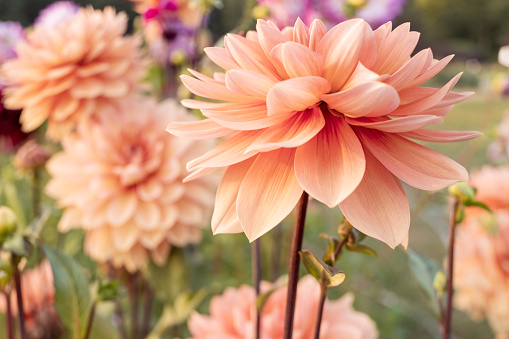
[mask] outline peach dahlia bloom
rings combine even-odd
[[[202,145],[192,141],[179,139],[168,134],[161,127],[170,121],[185,119],[187,112],[173,100],[167,100],[160,104],[148,99],[131,99],[125,101],[116,109],[105,110],[97,120],[91,120],[78,126],[77,133],[62,139],[63,150],[48,161],[47,168],[52,177],[45,190],[65,209],[59,224],[59,231],[66,231],[72,228],[83,228],[85,232],[85,251],[95,260],[101,263],[112,262],[115,267],[123,267],[132,272],[141,269],[150,258],[158,265],[164,264],[171,246],[183,246],[201,240],[201,228],[207,219],[214,198],[209,187],[210,180],[200,180],[183,184],[182,180],[186,172],[184,163],[203,151]]]
[[[456,308],[468,312],[471,317],[477,320],[486,318],[498,338],[509,338],[509,194],[509,166],[499,167],[484,166],[479,172],[472,174],[471,185],[479,189],[476,199],[485,203],[492,209],[493,215],[477,207],[470,207],[466,209],[466,219],[458,228],[454,268],[454,303]]]
[[[409,30],[409,23],[393,29],[390,22],[373,31],[361,18],[341,23],[328,31],[318,19],[308,27],[298,20],[294,26],[281,30],[272,24],[259,19],[256,32],[250,30],[245,37],[229,33],[225,38],[225,48],[213,47],[204,49],[208,56],[227,73],[217,73],[211,78],[191,70],[196,79],[183,74],[182,81],[190,91],[199,96],[225,102],[183,101],[184,106],[201,110],[206,119],[199,122],[170,124],[168,130],[177,136],[200,139],[228,136],[228,140],[202,156],[188,163],[188,169],[198,176],[223,166],[227,168],[217,193],[212,223],[214,233],[245,232],[250,241],[256,239],[274,227],[291,212],[304,191],[330,207],[339,206],[345,216],[359,230],[394,247],[404,241],[408,233],[410,218],[408,202],[398,178],[419,189],[436,190],[467,179],[467,171],[456,162],[408,139],[442,142],[462,141],[476,137],[480,133],[422,129],[428,125],[441,123],[445,114],[458,102],[472,94],[449,92],[459,79],[459,74],[440,89],[419,86],[439,72],[451,59],[434,60],[430,49],[424,50],[410,57],[420,34]]]
[[[79,8],[75,15],[52,27],[37,24],[33,31],[29,32],[26,40],[20,41],[16,47],[17,58],[4,63],[2,70],[12,87],[4,90],[5,104],[10,109],[23,109],[20,119],[24,132],[32,131],[48,120],[47,136],[58,141],[73,129],[77,123],[94,115],[99,115],[106,106],[113,104],[120,98],[126,97],[134,91],[143,75],[143,64],[141,60],[139,48],[142,40],[137,36],[124,37],[128,19],[125,13],[117,14],[113,8],[108,7],[101,11],[90,8]]]
[[[229,288],[221,295],[213,297],[210,304],[210,316],[193,313],[188,324],[193,339],[254,339],[254,328],[256,319],[255,310],[255,291],[253,287],[244,285],[237,289]],[[320,338],[349,339],[374,339],[378,337],[376,325],[369,316],[352,308],[354,297],[350,293],[335,301],[326,300],[323,315],[321,326]],[[313,276],[308,275],[299,280],[298,286],[293,335],[294,339],[309,339],[313,338],[317,311],[319,302],[320,288],[319,284]],[[262,310],[260,334],[260,339],[279,339],[283,336],[287,286],[278,289],[270,295]],[[271,284],[265,282],[261,285],[262,290],[269,290]]]

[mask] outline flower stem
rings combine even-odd
[[[442,336],[443,339],[449,339],[451,331],[452,311],[453,283],[453,274],[454,252],[455,229],[456,227],[456,214],[459,207],[459,202],[458,198],[455,198],[450,214],[449,225],[448,253],[447,262],[447,286],[446,307],[441,328]]]
[[[317,314],[315,326],[314,339],[319,339],[320,335],[321,324],[324,306],[327,294],[327,292],[328,288],[326,284],[323,275],[322,278],[320,292],[320,300],[319,302]]]
[[[116,299],[115,297],[115,302],[114,321],[118,328],[120,336],[121,339],[127,339],[127,331],[125,325],[122,307],[121,303],[118,297]],[[111,280],[115,280],[118,279],[117,271],[111,263],[109,263],[108,266],[108,274]]]
[[[21,281],[21,276],[18,265],[19,260],[17,256],[13,255],[12,262],[16,293],[18,310],[18,320],[20,339],[27,339],[27,336],[25,324],[25,318],[23,302],[22,294]]]
[[[145,338],[148,333],[149,333],[151,316],[152,305],[153,301],[154,293],[152,289],[146,281],[144,281],[144,295],[145,301],[144,306],[144,310],[142,322],[141,337]]]
[[[284,329],[284,334],[283,339],[292,339],[293,327],[294,313],[296,301],[297,287],[299,276],[300,259],[299,252],[301,250],[303,238],[305,221],[309,195],[305,192],[302,193],[297,209],[297,216],[295,222],[291,251],[288,279],[289,279],[288,283]]]
[[[6,325],[7,339],[14,339],[13,329],[12,322],[12,315],[11,298],[11,294],[5,291],[4,290],[4,294],[6,302],[6,316],[5,321],[6,319]]]
[[[34,219],[38,217],[40,214],[40,171],[38,168],[34,168],[36,169],[33,169],[32,192],[32,201],[33,207],[32,205],[33,217]]]
[[[95,316],[96,305],[97,303],[95,300],[90,310],[86,330],[84,337],[84,339],[89,339],[91,334],[92,327]]]
[[[130,300],[131,316],[131,339],[139,339],[139,329],[138,318],[139,314],[138,291],[138,283],[137,274],[132,274],[128,273],[126,277],[126,284],[128,291]]]
[[[251,244],[252,272],[253,284],[255,289],[256,295],[256,301],[260,293],[261,269],[261,261],[260,244],[260,240],[258,239]],[[260,337],[261,314],[261,310],[257,308],[259,303],[255,302],[256,313],[255,334],[254,338],[259,339]]]

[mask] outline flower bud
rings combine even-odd
[[[50,157],[50,153],[47,148],[39,144],[33,140],[28,140],[24,145],[20,147],[16,154],[14,160],[14,166],[20,170],[24,170],[35,169],[44,166],[46,162]]]
[[[17,223],[17,218],[14,212],[9,208],[5,206],[0,206],[0,242],[2,242],[15,231]]]

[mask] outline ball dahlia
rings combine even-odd
[[[259,19],[256,32],[250,30],[245,37],[229,33],[225,38],[225,48],[213,47],[204,49],[211,60],[224,69],[227,73],[217,73],[212,78],[191,70],[195,78],[183,74],[182,81],[191,92],[199,96],[224,102],[183,100],[185,106],[201,110],[206,119],[199,122],[170,124],[167,130],[176,135],[189,138],[212,138],[228,136],[228,140],[188,164],[188,169],[198,175],[222,167],[227,167],[216,196],[212,227],[215,233],[244,232],[250,240],[256,239],[274,227],[292,211],[304,192],[331,207],[339,206],[345,216],[357,229],[394,247],[406,239],[410,221],[408,201],[398,178],[419,189],[436,190],[467,179],[467,171],[455,161],[408,139],[442,142],[462,141],[476,137],[480,133],[422,129],[428,125],[439,124],[452,107],[472,94],[450,92],[461,75],[458,75],[440,89],[420,86],[440,71],[451,59],[434,60],[430,48],[411,56],[420,35],[405,24],[393,29],[390,22],[373,31],[364,20],[354,19],[339,24],[327,32],[322,22],[316,20],[308,27],[301,21],[280,31],[275,25]]]
[[[174,101],[168,100],[160,104],[148,99],[129,99],[117,107],[106,110],[98,118],[79,125],[76,133],[64,138],[62,142],[63,150],[48,161],[47,168],[52,177],[46,188],[46,192],[57,200],[58,204],[65,209],[59,224],[59,230],[64,231],[74,228],[83,228],[85,232],[85,251],[98,262],[111,262],[117,267],[123,267],[132,272],[141,269],[150,258],[159,266],[166,262],[168,251],[172,245],[183,246],[201,240],[201,228],[205,223],[213,198],[209,185],[210,181],[200,180],[187,183],[181,183],[186,172],[184,163],[202,151],[201,144],[179,139],[168,134],[161,127],[170,121],[182,119],[186,116],[185,110]]]
[[[5,89],[5,105],[11,109],[23,109],[20,119],[24,131],[29,132],[40,126],[44,121],[48,120],[47,136],[52,139],[59,140],[73,129],[78,122],[100,114],[105,107],[115,104],[118,99],[130,95],[136,88],[143,73],[140,51],[141,40],[138,36],[124,37],[128,19],[125,13],[117,13],[109,6],[102,11],[89,8],[79,8],[75,15],[52,28],[37,24],[33,31],[29,32],[26,40],[20,41],[16,47],[17,58],[4,63],[2,70],[8,81],[13,87]]]
[[[218,338],[239,339],[253,338],[256,317],[255,308],[255,301],[256,297],[254,288],[250,286],[242,286],[238,289],[228,288],[222,295],[213,297],[210,304],[210,316],[201,315],[196,312],[190,318],[188,325],[193,339],[214,339]],[[321,325],[320,338],[351,339],[374,339],[378,337],[376,325],[369,316],[352,308],[354,299],[353,294],[347,294],[337,300],[326,300]],[[320,285],[313,277],[308,275],[299,280],[293,334],[294,339],[313,339],[317,310],[319,305]],[[283,325],[284,321],[287,287],[281,287],[269,296],[261,311],[261,319],[260,338],[269,339],[278,339],[283,337]],[[262,283],[262,292],[270,288],[271,283]]]

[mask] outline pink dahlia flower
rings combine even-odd
[[[127,17],[124,13],[116,14],[114,8],[108,7],[101,11],[90,8],[80,8],[72,20],[67,20],[54,27],[37,26],[28,35],[26,40],[20,41],[16,47],[18,58],[5,62],[2,69],[8,81],[13,87],[5,89],[5,105],[11,109],[23,109],[20,119],[25,132],[33,131],[48,119],[47,136],[57,141],[70,132],[78,122],[99,114],[106,107],[131,94],[137,88],[144,69],[139,50],[142,40],[138,37],[124,37],[127,24]]]
[[[499,339],[509,337],[509,272],[509,195],[509,167],[507,166],[497,168],[485,165],[479,172],[472,174],[471,185],[479,189],[476,199],[487,204],[492,209],[493,215],[477,207],[466,208],[466,219],[458,228],[454,270],[454,303],[458,309],[468,312],[471,317],[477,320],[486,318]]]
[[[48,28],[53,28],[73,17],[78,11],[80,7],[71,1],[58,1],[48,6],[40,12],[39,16],[36,19],[34,24],[37,26],[42,26]]]
[[[186,111],[175,102],[168,100],[158,105],[155,101],[146,99],[124,101],[117,109],[106,110],[95,120],[91,120],[78,126],[77,133],[62,139],[63,150],[48,161],[47,168],[52,177],[46,188],[46,192],[57,200],[64,212],[59,224],[59,231],[66,231],[72,228],[83,228],[85,232],[85,251],[99,263],[111,262],[117,267],[123,267],[132,272],[141,269],[150,258],[158,265],[165,264],[171,245],[182,246],[201,240],[201,228],[207,219],[213,200],[212,193],[209,189],[209,181],[201,180],[183,184],[182,180],[186,172],[184,163],[204,150],[200,144],[171,136],[161,128],[165,123],[186,118]]]
[[[308,27],[298,20],[294,27],[288,27],[281,31],[274,25],[259,19],[256,32],[248,32],[246,37],[230,34],[225,37],[225,48],[213,47],[204,49],[208,56],[227,73],[217,73],[211,78],[191,70],[195,78],[183,74],[182,82],[195,95],[224,102],[208,102],[197,100],[183,100],[185,107],[200,109],[207,119],[198,122],[169,124],[170,133],[183,137],[201,139],[228,136],[228,140],[188,164],[188,169],[196,175],[208,173],[219,167],[227,167],[217,193],[212,223],[213,233],[245,232],[250,241],[256,239],[274,227],[292,211],[304,191],[330,207],[339,206],[345,216],[357,229],[394,247],[404,241],[408,233],[410,218],[408,202],[398,178],[419,189],[436,190],[467,179],[467,171],[458,163],[409,139],[442,142],[462,141],[477,137],[479,133],[423,129],[428,125],[439,124],[453,105],[473,94],[450,92],[460,75],[439,89],[419,86],[440,71],[451,59],[434,60],[429,48],[410,57],[420,34],[409,31],[409,23],[392,30],[390,22],[373,31],[362,19],[353,19],[340,24],[328,31],[318,19]]]
[[[53,282],[53,275],[49,261],[45,260],[40,265],[33,269],[23,273],[21,279],[21,285],[26,325],[27,331],[31,338],[56,338],[63,332],[64,328],[54,307],[54,300],[55,294]],[[11,309],[15,317],[18,313],[16,295],[15,291],[11,291]],[[6,311],[5,297],[0,296],[0,310],[2,313]]]
[[[210,316],[201,315],[195,312],[191,317],[188,324],[193,339],[242,339],[253,338],[256,317],[255,312],[255,290],[250,286],[242,286],[238,289],[228,288],[222,295],[213,297],[210,304]],[[351,339],[373,339],[378,337],[376,325],[369,316],[352,308],[354,298],[352,294],[347,294],[338,300],[325,302],[321,328],[320,338]],[[319,302],[320,288],[319,283],[310,275],[301,278],[298,285],[293,334],[294,339],[309,339],[313,338],[317,310]],[[281,287],[271,294],[261,312],[261,319],[260,338],[267,339],[279,339],[283,337],[283,328],[285,312],[287,287]],[[270,283],[262,283],[262,290],[269,290]]]

